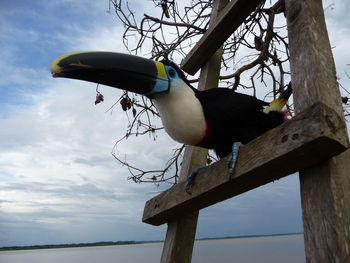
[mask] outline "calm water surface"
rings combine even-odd
[[[303,235],[289,235],[287,236],[259,237],[215,240],[196,241],[193,253],[192,263],[226,263],[230,262],[239,263],[294,263],[305,262]],[[147,244],[112,246],[96,247],[74,248],[47,249],[16,251],[8,251],[0,252],[0,263],[136,263],[140,262],[145,263],[152,263],[159,262],[162,250],[163,243],[147,243]]]

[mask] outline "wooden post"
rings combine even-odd
[[[161,258],[161,263],[190,263],[191,261],[199,212],[198,210],[175,219],[172,221],[168,222],[168,227]],[[198,87],[201,90],[217,87],[220,72],[221,56],[222,52],[220,48],[212,57],[202,69],[200,75],[200,81]],[[190,146],[186,146],[183,164],[182,165],[180,175],[179,182],[183,182],[187,177],[196,167],[203,166],[206,164],[207,153],[206,149]],[[211,24],[215,21],[219,12],[226,4],[229,0],[216,0],[214,2],[210,20]]]
[[[301,197],[303,214],[306,262],[350,262],[350,178],[349,174],[350,168],[350,153],[348,149],[347,151],[324,162],[314,167],[300,171]],[[342,119],[344,129],[346,129],[343,115],[339,89],[336,80],[335,68],[325,22],[323,8],[321,0],[285,0],[288,29],[292,78],[294,99],[296,112],[300,112],[317,102],[323,103],[335,110]]]
[[[199,212],[198,210],[179,216],[173,220],[168,222],[168,227],[165,240],[160,263],[178,263],[185,262],[183,263],[191,262],[193,248]],[[179,181],[181,182],[185,181],[188,174],[197,167],[204,165],[207,154],[207,150],[191,146],[186,146],[183,163],[182,164]],[[182,189],[185,193],[185,188]]]

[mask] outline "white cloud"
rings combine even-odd
[[[0,223],[4,233],[0,239],[0,245],[79,241],[89,240],[146,239],[144,235],[130,230],[130,226],[137,229],[141,219],[144,202],[149,198],[147,193],[158,189],[151,185],[137,185],[127,181],[128,171],[116,162],[110,153],[116,140],[124,135],[128,120],[120,107],[111,114],[105,112],[115,101],[121,93],[115,89],[100,87],[100,91],[105,95],[105,103],[94,106],[95,85],[85,82],[50,78],[48,61],[34,69],[29,65],[17,64],[17,43],[22,42],[15,35],[21,35],[26,29],[20,30],[8,22],[14,30],[12,35],[5,41],[14,45],[4,47],[6,54],[1,64],[5,70],[0,84],[17,91],[8,98],[9,105],[6,109],[6,113],[0,120],[0,171],[1,183],[0,208],[2,216]],[[76,50],[107,50],[122,51],[123,47],[120,41],[120,29],[115,22],[105,27],[98,24],[83,30],[67,23],[64,34],[52,34],[33,29],[27,38],[28,52],[32,50],[32,46],[39,37],[44,42],[49,43],[48,48],[54,47],[54,43],[62,43],[61,47],[51,52],[60,54]],[[141,167],[159,167],[164,161],[159,153],[165,150],[170,139],[161,136],[160,141],[164,142],[153,154],[149,155],[155,145],[152,139],[144,137],[141,150],[138,143],[131,140],[119,147],[120,152],[129,152],[128,158],[138,160]],[[105,237],[96,233],[99,225],[103,225]],[[34,229],[38,237],[36,241],[27,235]],[[16,100],[27,102],[24,104],[16,104]],[[158,230],[152,230],[153,234],[159,235]],[[43,53],[51,51],[43,49]],[[144,224],[142,228],[148,229]],[[62,237],[59,241],[56,237]]]
[[[350,4],[345,1],[333,0],[329,0],[324,2],[325,11],[325,15],[329,36],[336,65],[337,69],[338,76],[344,76],[343,71],[349,69],[346,65],[350,63],[350,55],[348,51],[348,47],[350,30],[349,28],[350,24],[350,19],[348,15],[350,8]]]

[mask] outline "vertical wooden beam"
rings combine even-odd
[[[195,211],[178,218],[174,218],[174,221],[168,222],[168,226],[160,263],[190,263],[191,261],[196,230],[199,211]],[[195,168],[204,165],[207,156],[207,152],[205,149],[191,146],[186,146],[184,157],[182,164],[179,181],[181,182],[186,180],[187,175]]]
[[[337,156],[325,161],[320,165],[300,172],[301,195],[303,215],[306,261],[311,262],[350,262],[350,178],[349,174],[350,168],[350,153],[349,150]],[[346,130],[339,90],[336,80],[335,68],[328,36],[324,17],[322,0],[285,0],[289,40],[292,80],[294,90],[293,92],[296,112],[300,112],[317,102],[322,102],[335,110],[343,121]]]
[[[190,263],[191,261],[199,211],[195,211],[180,218],[177,218],[173,221],[168,223],[168,227],[161,258],[161,263]],[[222,52],[220,48],[208,61],[201,71],[198,87],[201,90],[217,87],[219,78]],[[184,181],[191,172],[195,168],[206,164],[207,153],[206,149],[190,146],[186,146],[183,163],[182,164],[179,181]],[[228,3],[228,0],[215,0],[212,9],[210,20],[211,25],[214,23],[220,10]]]

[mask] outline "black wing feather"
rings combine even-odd
[[[203,107],[204,114],[210,130],[210,135],[200,146],[208,148],[214,148],[220,158],[227,155],[231,152],[231,147],[234,142],[239,142],[246,143],[267,131],[277,126],[283,122],[283,115],[277,111],[270,114],[266,114],[262,111],[264,106],[270,104],[254,97],[244,94],[238,93],[230,89],[218,88],[202,91],[195,90],[196,95]]]

